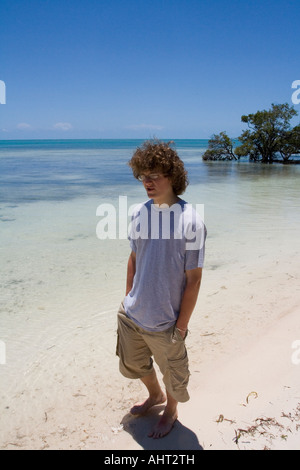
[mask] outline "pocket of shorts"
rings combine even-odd
[[[186,353],[185,357],[180,359],[168,359],[168,363],[170,371],[170,379],[173,387],[176,391],[181,389],[185,389],[188,385],[190,373],[189,370],[189,365],[187,353]]]
[[[124,301],[122,301],[119,307],[118,313],[120,313],[124,315],[126,315],[125,309],[124,306]]]
[[[184,338],[183,339],[180,333],[180,332],[176,326],[175,326],[172,333],[172,342],[174,343],[178,341],[186,342],[185,341],[186,339],[188,334],[188,330],[187,330]]]

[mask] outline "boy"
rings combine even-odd
[[[127,378],[140,378],[150,394],[145,401],[132,407],[131,411],[132,415],[142,415],[154,406],[166,402],[165,411],[148,437],[161,438],[169,433],[178,417],[177,407],[179,402],[186,402],[189,398],[187,387],[189,379],[188,359],[185,342],[188,331],[188,324],[197,300],[201,281],[204,258],[204,246],[206,235],[206,228],[196,212],[184,201],[179,197],[185,190],[188,183],[187,176],[183,163],[171,145],[160,141],[150,141],[144,143],[142,147],[137,149],[129,163],[133,171],[133,175],[142,182],[149,198],[147,202],[139,205],[133,216],[129,238],[132,252],[129,257],[127,268],[126,296],[118,311],[118,342],[117,351],[120,361],[120,371]],[[153,357],[160,369],[166,389],[166,394],[160,387],[153,365]]]

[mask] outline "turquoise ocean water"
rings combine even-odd
[[[130,169],[127,164],[135,148],[141,144],[141,140],[45,140],[41,141],[0,141],[0,203],[24,203],[43,200],[54,201],[106,193],[113,187],[121,187],[134,184]],[[205,176],[205,168],[201,163],[201,156],[207,145],[207,140],[182,140],[177,142],[177,146],[186,162],[187,167],[190,172],[192,182],[202,181]]]
[[[41,201],[56,201],[74,198],[107,194],[117,188],[125,188],[136,184],[127,163],[136,147],[141,144],[143,140],[42,140],[12,141],[0,141],[0,204],[18,204]],[[250,180],[261,178],[271,179],[281,177],[299,177],[300,171],[299,166],[290,167],[279,165],[268,166],[246,162],[232,163],[221,162],[217,164],[209,162],[203,163],[201,157],[207,147],[208,141],[204,139],[197,140],[175,140],[177,150],[184,162],[189,174],[190,184],[231,184],[239,179]]]
[[[31,244],[37,248],[29,255],[33,258],[42,256],[38,249],[51,254],[56,248],[54,241],[55,237],[64,240],[81,240],[84,250],[87,245],[86,238],[95,240],[96,210],[99,204],[109,202],[117,207],[119,196],[128,196],[128,204],[140,202],[146,199],[143,185],[134,179],[127,163],[136,148],[144,140],[34,140],[0,141],[0,252],[2,260],[6,259],[9,267],[21,256],[20,264],[24,262],[24,257]],[[187,169],[190,183],[183,198],[193,204],[203,204],[205,208],[205,217],[211,237],[220,237],[222,232],[234,229],[236,234],[244,230],[249,230],[249,237],[276,227],[284,234],[289,230],[298,230],[300,200],[299,196],[300,165],[262,165],[245,161],[233,162],[202,162],[202,155],[208,146],[208,140],[174,140],[177,150]]]

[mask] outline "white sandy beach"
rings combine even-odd
[[[135,418],[129,414],[130,405],[146,396],[140,382],[124,379],[118,372],[118,361],[115,355],[116,325],[116,311],[124,292],[126,264],[129,248],[126,240],[97,241],[94,233],[83,235],[76,228],[77,220],[69,220],[71,237],[67,240],[51,235],[56,245],[56,253],[47,253],[43,244],[34,243],[34,228],[23,228],[23,237],[27,239],[26,250],[15,250],[13,262],[7,252],[7,261],[16,282],[10,284],[15,296],[6,300],[11,309],[18,304],[21,314],[16,314],[13,329],[8,321],[3,336],[7,349],[7,363],[0,366],[1,384],[0,449],[97,449],[112,450],[133,449],[194,450],[237,449],[300,449],[300,365],[292,363],[293,342],[300,339],[299,307],[300,303],[299,270],[300,243],[297,219],[285,229],[286,219],[281,224],[275,223],[278,211],[268,213],[257,230],[249,232],[251,212],[242,217],[240,227],[226,225],[225,221],[230,211],[223,215],[220,207],[218,218],[208,203],[205,216],[208,229],[206,264],[200,296],[190,324],[190,334],[187,340],[190,362],[190,401],[179,406],[179,419],[169,436],[156,441],[147,437],[148,430],[163,408],[155,407],[147,416]],[[95,205],[83,202],[77,209],[86,219],[94,217]],[[48,220],[46,211],[44,221],[40,221],[39,239],[43,239],[54,219]],[[65,203],[60,215],[56,210],[56,224],[62,223],[70,203]],[[27,284],[37,281],[34,297],[26,298]],[[33,211],[31,206],[22,212],[23,222]],[[30,257],[35,250],[40,250],[40,256]]]

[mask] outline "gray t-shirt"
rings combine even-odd
[[[174,325],[179,315],[182,296],[184,291],[186,278],[185,271],[199,267],[203,267],[205,247],[206,228],[198,213],[193,209],[191,205],[180,199],[179,202],[170,207],[166,205],[157,206],[150,200],[137,206],[133,214],[129,235],[131,249],[136,253],[136,270],[133,282],[133,287],[124,300],[124,307],[127,315],[139,326],[148,331],[163,331]]]

